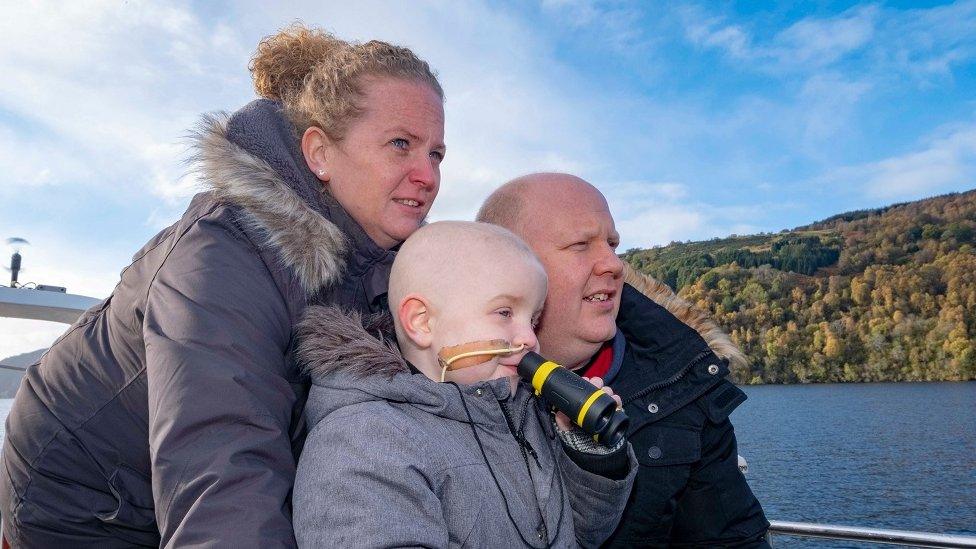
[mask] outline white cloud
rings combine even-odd
[[[932,8],[908,10],[897,17],[892,17],[887,26],[885,40],[887,47],[881,48],[878,57],[884,62],[883,67],[891,66],[910,74],[923,83],[929,83],[932,78],[940,79],[951,78],[951,69],[976,58],[976,36],[973,31],[976,26],[976,0],[963,0]]]
[[[220,72],[212,72],[229,55],[241,55],[232,32],[225,27],[208,28],[186,7],[137,2],[109,2],[77,3],[44,2],[18,3],[6,7],[0,30],[0,107],[41,132],[35,154],[25,155],[9,164],[18,170],[32,170],[39,155],[53,165],[85,165],[88,173],[72,173],[75,184],[104,188],[119,186],[140,188],[167,199],[184,199],[190,193],[172,184],[182,156],[172,151],[172,145],[200,113],[193,98],[206,83],[221,79]]]
[[[945,136],[933,139],[921,150],[903,155],[889,158],[861,167],[867,178],[867,189],[870,195],[884,199],[916,199],[957,186],[971,186],[976,179],[976,125],[962,129],[958,129]]]
[[[916,150],[872,162],[839,168],[819,179],[819,183],[829,183],[836,186],[863,186],[871,199],[887,201],[917,199],[958,188],[971,187],[976,179],[976,124],[944,128],[922,143]]]
[[[590,0],[543,0],[542,5],[545,12],[556,17],[561,24],[567,24],[574,29],[595,31],[593,36],[618,53],[625,53],[637,49],[641,50],[655,42],[655,37],[649,35],[640,27],[641,21],[639,8],[619,2],[609,3]]]
[[[879,14],[878,8],[871,5],[855,7],[835,17],[818,19],[814,18],[806,18],[792,25],[776,35],[767,53],[784,64],[794,66],[824,66],[832,64],[848,54],[864,47],[872,38]]]
[[[809,73],[838,65],[854,56],[859,56],[859,62],[852,65],[850,78],[862,79],[868,74],[877,79],[890,80],[894,73],[926,81],[933,76],[949,77],[952,69],[976,57],[976,37],[971,30],[976,27],[976,1],[966,0],[935,7],[901,10],[875,4],[855,6],[838,15],[828,17],[808,16],[765,39],[759,36],[760,32],[745,25],[729,22],[728,17],[713,14],[699,6],[686,6],[678,10],[688,40],[699,47],[720,50],[736,63],[745,63],[745,68],[761,72],[788,73]]]
[[[82,176],[89,171],[74,155],[56,155],[50,150],[52,143],[37,139],[13,128],[0,121],[0,165],[4,168],[0,176],[0,196],[10,197],[23,192],[38,192],[41,187],[56,187],[71,179]]]
[[[804,18],[774,35],[770,40],[758,44],[749,29],[739,24],[729,23],[722,17],[707,15],[700,8],[688,7],[681,11],[685,26],[686,35],[691,42],[702,47],[722,50],[734,60],[752,62],[752,68],[760,70],[799,70],[805,72],[832,64],[850,53],[862,48],[871,40],[879,10],[873,6],[854,7],[836,17],[822,18],[812,17]]]
[[[806,81],[798,95],[796,113],[799,119],[796,127],[802,128],[804,151],[814,156],[818,155],[817,148],[820,143],[842,132],[846,129],[854,115],[859,102],[871,91],[872,85],[867,81],[849,80],[839,74],[831,72],[826,72],[819,74],[815,74]]]
[[[743,59],[753,57],[757,55],[753,50],[751,37],[742,26],[733,24],[725,24],[723,18],[705,15],[700,9],[689,6],[680,12],[684,20],[686,36],[692,43],[709,48],[714,48],[725,50],[732,58]]]
[[[631,181],[604,185],[602,189],[607,199],[621,237],[621,250],[637,247],[644,248],[667,244],[673,241],[700,240],[732,234],[750,234],[759,232],[761,228],[745,221],[758,219],[763,211],[780,207],[762,204],[748,207],[718,206],[696,196],[688,185],[675,182],[659,182]]]
[[[68,325],[60,323],[32,320],[0,318],[0,359],[5,359],[20,354],[29,352],[48,347],[67,329]]]

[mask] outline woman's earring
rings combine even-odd
[[[325,175],[325,170],[321,169],[319,171],[318,169],[317,175],[321,177]]]

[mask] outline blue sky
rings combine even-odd
[[[72,293],[107,296],[133,253],[155,232],[176,220],[195,191],[196,180],[187,175],[185,135],[203,112],[234,109],[254,98],[245,64],[259,39],[296,19],[323,27],[348,40],[382,39],[412,47],[438,70],[446,93],[448,155],[432,219],[470,219],[487,192],[507,179],[530,171],[557,170],[578,173],[607,194],[626,248],[795,227],[839,212],[976,188],[976,2],[590,2],[562,0],[535,2],[335,2],[164,2],[114,1],[100,2],[19,2],[5,8],[0,30],[0,235],[28,238],[21,280],[67,286]],[[0,318],[0,357],[44,346],[64,328],[60,325]]]

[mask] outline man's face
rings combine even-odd
[[[616,331],[615,319],[619,309],[623,280],[623,264],[616,254],[619,237],[605,200],[598,190],[580,181],[563,181],[551,187],[545,184],[536,187],[528,194],[523,212],[522,237],[538,255],[549,276],[549,290],[538,331],[541,350],[544,355],[569,367],[576,367],[589,360],[602,344],[612,338]]]

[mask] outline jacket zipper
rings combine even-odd
[[[667,387],[675,383],[685,376],[700,360],[711,354],[711,350],[707,352],[702,352],[693,359],[684,367],[670,377],[666,379],[646,387],[623,401],[625,405],[644,396],[652,391]]]
[[[499,401],[499,404],[505,418],[508,428],[518,444],[532,485],[533,493],[535,490],[535,483],[530,464],[527,455],[531,455],[536,462],[537,466],[541,467],[539,460],[538,455],[529,442],[524,438],[524,424],[526,417],[526,409],[529,402],[528,400],[522,410],[522,416],[520,422],[520,427],[517,431],[510,414],[506,401]],[[539,515],[540,519],[542,540],[547,548],[550,544],[549,535],[541,507],[539,507]],[[538,507],[538,497],[536,494],[536,501]]]

